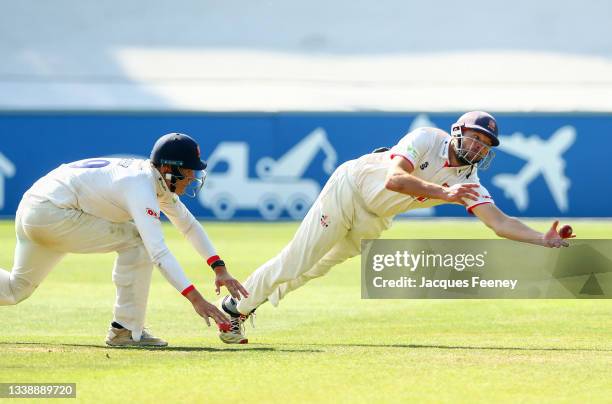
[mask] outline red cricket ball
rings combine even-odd
[[[568,225],[565,225],[560,228],[559,233],[560,236],[565,239],[571,237],[573,233],[573,231],[572,227]]]
[[[218,324],[219,331],[226,332],[230,331],[231,325],[228,323],[220,323],[222,324]]]

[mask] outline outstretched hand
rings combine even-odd
[[[211,326],[209,318],[211,318],[220,326],[226,327],[229,326],[229,318],[214,305],[205,300],[202,296],[197,289],[193,288],[184,296],[192,303],[194,309],[198,315],[204,319],[208,326]]]
[[[229,320],[227,316],[222,312],[214,305],[202,299],[194,303],[193,304],[194,309],[206,322],[209,327],[211,325],[209,319],[212,318],[218,325],[229,324]]]
[[[463,200],[466,199],[477,201],[480,194],[475,190],[481,186],[476,183],[466,183],[464,184],[456,184],[452,186],[445,189],[445,196],[444,200],[451,203],[459,203],[464,205],[467,203]]]
[[[543,240],[546,247],[554,248],[567,247],[569,246],[569,243],[562,238],[557,229],[559,222],[557,219],[552,225],[548,232],[544,234]]]
[[[249,296],[247,291],[240,282],[231,276],[225,267],[218,267],[214,269],[216,274],[215,283],[215,290],[217,295],[219,295],[221,287],[225,286],[233,298],[240,300],[241,298],[241,294],[245,298]]]

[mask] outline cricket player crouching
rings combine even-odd
[[[448,203],[461,204],[501,237],[549,247],[568,246],[557,232],[558,221],[544,234],[534,230],[515,218],[507,216],[497,208],[487,190],[480,184],[477,171],[487,167],[494,155],[491,148],[499,145],[497,121],[489,114],[478,110],[462,115],[451,128],[451,135],[440,129],[427,127],[417,129],[407,134],[391,149],[381,148],[372,153],[344,163],[333,173],[299,227],[293,239],[280,253],[253,272],[243,284],[251,296],[239,301],[227,295],[220,306],[232,317],[230,331],[220,331],[220,339],[227,343],[248,343],[242,323],[266,300],[276,306],[281,298],[310,280],[324,275],[334,266],[360,253],[361,240],[378,238],[382,231],[389,227],[394,216],[405,211]]]
[[[161,137],[154,145],[150,160],[107,158],[90,159],[62,165],[37,181],[23,196],[16,214],[17,243],[12,273],[0,269],[0,305],[14,305],[29,297],[59,261],[68,253],[117,252],[112,278],[117,292],[113,320],[106,341],[109,346],[166,346],[167,342],[150,334],[144,327],[147,302],[153,265],[157,266],[168,281],[191,302],[195,311],[210,325],[209,316],[219,325],[228,324],[228,318],[212,304],[206,301],[187,278],[182,268],[165,243],[160,220],[160,209],[215,271],[217,292],[222,285],[237,299],[248,295],[242,285],[229,274],[203,228],[177,196],[185,194],[195,196],[201,187],[205,178],[206,163],[200,160],[200,148],[192,138],[184,134],[172,133]]]

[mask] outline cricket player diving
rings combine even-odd
[[[154,146],[149,160],[110,158],[95,158],[62,165],[37,181],[24,195],[17,210],[15,222],[17,241],[12,272],[0,269],[0,305],[14,305],[29,297],[50,272],[67,253],[96,253],[117,252],[112,278],[116,288],[116,300],[113,319],[105,342],[111,346],[166,346],[168,342],[154,336],[144,328],[148,296],[153,266],[157,266],[169,283],[191,302],[196,313],[210,325],[210,317],[222,328],[229,323],[229,319],[214,305],[206,301],[187,277],[180,265],[165,243],[160,220],[160,210],[189,241],[197,252],[214,271],[217,294],[223,285],[236,300],[248,295],[242,285],[230,275],[203,228],[178,197],[185,194],[194,197],[201,187],[205,178],[206,163],[200,159],[200,146],[190,137],[184,134],[172,133],[159,138]]]
[[[462,205],[501,237],[549,247],[569,246],[558,233],[556,220],[545,234],[532,229],[517,219],[506,215],[496,207],[489,193],[479,182],[478,169],[486,169],[494,156],[492,148],[499,145],[497,121],[489,114],[478,110],[463,114],[451,127],[451,134],[437,128],[423,127],[408,133],[392,149],[382,148],[354,160],[347,161],[335,170],[299,227],[293,239],[280,253],[253,272],[243,284],[250,294],[248,298],[239,301],[227,295],[222,301],[220,306],[231,317],[231,329],[219,332],[220,339],[227,343],[247,343],[243,323],[266,300],[276,307],[281,299],[310,280],[324,275],[334,266],[360,253],[361,239],[375,239],[389,227],[394,216],[406,211],[449,203]]]

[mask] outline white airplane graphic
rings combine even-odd
[[[431,121],[427,114],[426,114],[420,113],[422,114],[417,115],[411,124],[408,130],[408,131],[412,131],[418,128],[423,127],[432,127],[437,128],[437,125]]]
[[[513,200],[520,211],[527,209],[529,202],[528,186],[538,175],[542,174],[558,208],[562,212],[566,212],[568,208],[568,199],[567,192],[572,182],[564,175],[565,161],[561,156],[574,143],[576,136],[576,129],[571,126],[562,126],[546,141],[535,135],[526,138],[522,133],[515,133],[510,136],[500,136],[500,149],[505,152],[528,161],[517,174],[500,174],[493,177],[492,181],[494,185],[504,190],[505,196]]]

